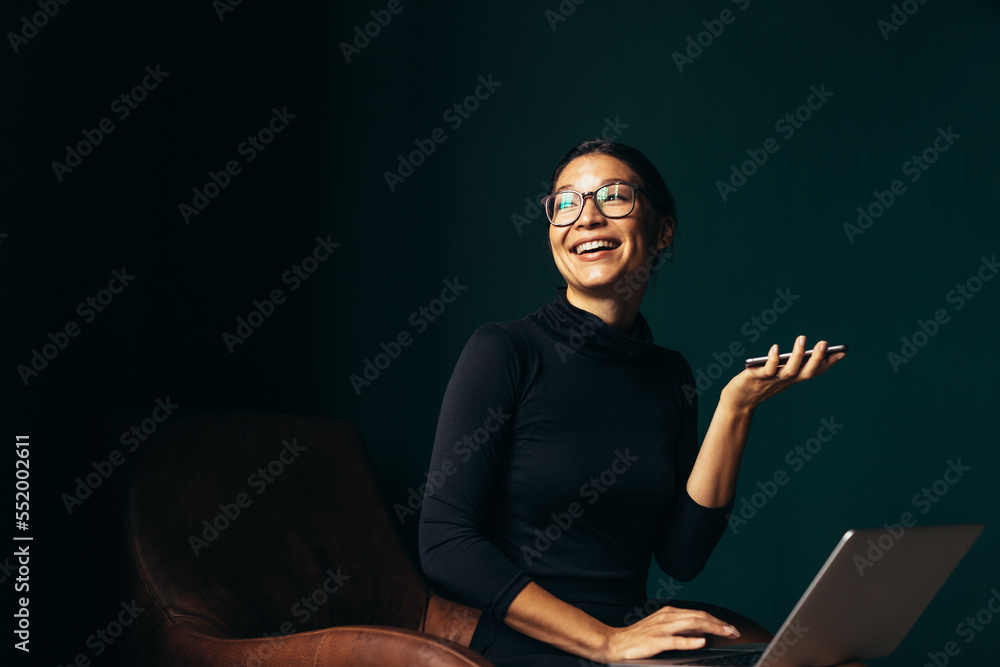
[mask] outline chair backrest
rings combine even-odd
[[[126,514],[131,548],[141,584],[167,616],[211,634],[237,638],[305,631],[340,625],[368,624],[420,629],[429,592],[402,547],[371,474],[360,431],[350,423],[322,419],[242,412],[214,412],[172,417],[142,448],[126,490]]]

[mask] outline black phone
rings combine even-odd
[[[767,360],[767,356],[755,357],[746,359],[745,362],[746,367],[752,367],[763,366]],[[831,345],[827,347],[825,354],[828,355],[842,352],[846,353],[848,350],[848,345]],[[783,353],[779,355],[779,366],[784,365],[791,356],[792,353]],[[812,352],[812,348],[805,351],[804,361],[810,359]]]

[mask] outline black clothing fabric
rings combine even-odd
[[[442,593],[502,620],[511,601],[531,580],[571,604],[642,605],[651,554],[666,573],[679,580],[689,580],[700,572],[725,529],[730,505],[712,509],[700,506],[687,494],[685,485],[698,451],[695,384],[691,368],[679,353],[654,345],[651,331],[641,313],[628,333],[617,332],[594,315],[569,304],[562,286],[555,299],[524,319],[483,325],[475,331],[460,356],[443,399],[420,520],[419,543],[422,568]]]

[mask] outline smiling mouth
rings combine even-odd
[[[597,252],[605,250],[612,250],[621,246],[620,242],[609,240],[596,240],[579,244],[573,248],[572,253],[578,255],[583,255]]]

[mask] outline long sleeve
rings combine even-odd
[[[430,579],[464,602],[501,619],[512,600],[532,579],[491,542],[487,535],[492,512],[496,511],[494,492],[501,471],[505,449],[518,399],[519,368],[517,351],[511,337],[497,325],[488,324],[479,328],[469,340],[460,356],[445,393],[438,421],[428,479],[437,479],[438,484],[428,484],[420,517],[419,548],[422,567]]]
[[[682,407],[682,425],[676,453],[676,492],[672,503],[660,521],[654,546],[654,553],[658,564],[664,572],[681,581],[691,580],[701,571],[725,530],[728,516],[732,509],[732,502],[718,508],[703,507],[691,498],[686,489],[686,483],[698,454],[699,446],[697,427],[697,392],[695,380],[689,364],[678,355],[681,379],[675,397]]]

